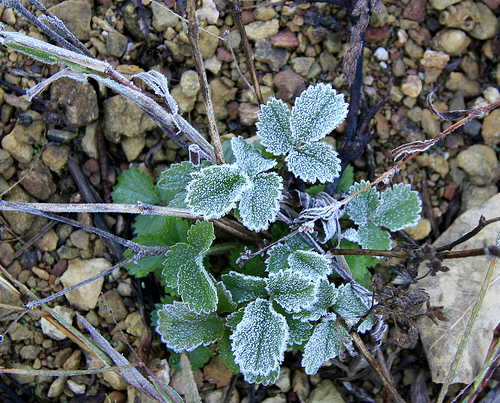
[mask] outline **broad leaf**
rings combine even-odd
[[[271,153],[277,156],[286,154],[291,149],[294,144],[294,140],[292,134],[290,126],[290,114],[287,106],[283,101],[275,99],[270,99],[267,104],[261,107],[261,111],[258,116],[259,121],[256,123],[257,131],[257,135],[261,137],[261,144]]]
[[[187,238],[187,232],[191,225],[188,220],[176,217],[145,215],[138,215],[135,219],[134,225],[133,225],[135,234],[138,236],[145,234],[147,235],[152,234],[161,234],[164,242],[159,244],[161,246],[169,246],[179,242],[185,242]]]
[[[245,308],[240,308],[239,310],[231,314],[226,317],[226,326],[230,328],[230,329],[234,331],[243,318]]]
[[[193,179],[188,186],[187,202],[192,214],[196,216],[201,215],[206,219],[219,218],[226,214],[236,206],[236,202],[240,199],[242,194],[250,185],[250,181],[247,175],[242,172],[236,165],[219,165],[205,168],[197,173],[192,173]]]
[[[155,270],[163,269],[163,263],[165,260],[165,255],[159,256],[148,256],[144,257],[138,261],[129,264],[125,266],[129,274],[137,278],[145,277],[151,272]]]
[[[241,137],[233,137],[231,140],[231,147],[236,160],[237,165],[251,178],[262,172],[266,171],[276,166],[277,162],[276,160],[263,158],[259,152],[249,143]]]
[[[353,167],[350,163],[344,170],[338,184],[336,191],[338,193],[342,193],[342,192],[346,193],[348,192],[350,187],[354,184],[354,169]]]
[[[333,307],[338,314],[345,318],[353,319],[355,321],[359,320],[368,309],[351,287],[351,284],[343,284],[338,289],[337,299]],[[358,332],[364,333],[372,328],[374,324],[374,320],[373,315],[369,315],[358,328]]]
[[[290,270],[285,270],[274,274],[270,274],[267,283],[267,289],[273,300],[279,304],[286,311],[291,313],[298,312],[305,308],[308,308],[317,298],[317,290],[318,284],[312,281],[307,277],[303,277],[299,274]]]
[[[289,336],[288,345],[292,346],[295,345],[302,345],[303,342],[309,339],[312,333],[313,326],[308,322],[304,322],[300,320],[295,319],[289,314],[284,314],[289,328]]]
[[[288,326],[284,317],[276,312],[269,301],[261,299],[257,299],[245,307],[243,317],[230,339],[232,340],[232,350],[235,357],[235,361],[239,366],[243,374],[248,374],[267,377],[277,370],[283,361],[289,335]]]
[[[370,221],[373,214],[379,204],[379,192],[374,187],[370,187],[348,201],[346,211],[350,218],[358,225],[362,225]],[[351,186],[349,190],[349,194],[352,195],[369,184],[370,182],[362,180],[362,181]]]
[[[380,203],[373,216],[373,223],[382,226],[386,227],[392,231],[396,231],[408,227],[416,225],[420,218],[421,206],[421,202],[417,192],[411,190],[411,185],[406,185],[399,183],[383,192],[380,199]]]
[[[196,262],[199,257],[199,253],[189,245],[184,243],[179,243],[171,247],[173,248],[167,252],[163,263],[164,267],[162,271],[163,278],[167,286],[174,288],[177,288],[178,284],[178,277],[180,269],[187,262]]]
[[[209,275],[203,266],[201,254],[194,260],[188,261],[181,265],[178,275],[178,291],[182,298],[183,302],[188,303],[189,309],[197,313],[203,312],[207,313],[215,311],[217,307],[218,299],[217,292],[215,287],[213,278]]]
[[[266,287],[266,282],[264,278],[251,276],[232,271],[227,274],[222,275],[222,281],[231,294],[233,299],[237,304],[259,298],[265,298],[268,294]]]
[[[200,171],[201,169],[210,165],[209,161],[204,161],[198,166],[192,164],[191,162],[186,161],[179,164],[173,164],[160,174],[157,184],[158,187],[178,192],[186,191],[188,185],[192,179],[191,173]]]
[[[245,252],[245,247],[241,245],[235,248],[231,251],[229,256],[230,264],[230,268],[235,271],[248,275],[260,277],[266,277],[266,266],[264,257],[260,255],[255,256],[251,259],[245,261],[243,267],[241,267],[236,263],[237,259],[241,257],[241,254]],[[255,252],[256,248],[252,246],[247,247],[251,252]],[[271,227],[272,229],[276,224]]]
[[[197,369],[203,368],[208,361],[215,353],[209,348],[205,346],[199,346],[193,350],[186,353],[188,358],[191,365],[191,369],[194,371]],[[180,353],[173,352],[169,358],[169,362],[176,371],[181,371],[180,362]]]
[[[341,167],[337,152],[329,144],[322,142],[314,142],[305,144],[291,151],[285,159],[288,164],[288,169],[296,176],[306,181],[313,183],[319,180],[321,183],[330,182],[339,176]]]
[[[333,270],[330,260],[324,256],[314,251],[295,251],[289,255],[288,260],[290,268],[295,272],[299,272],[301,276],[315,281],[328,278],[326,277],[331,274]]]
[[[214,232],[214,228],[212,223],[207,221],[199,221],[189,228],[187,237],[187,241],[198,253],[203,254],[207,252],[215,238]]]
[[[186,202],[187,191],[179,191],[168,203],[168,207],[175,208],[188,208],[187,201]]]
[[[281,198],[283,186],[281,177],[274,173],[263,173],[255,177],[250,188],[246,189],[242,194],[238,209],[244,226],[254,231],[259,232],[268,228],[270,223],[276,221],[276,216],[279,210],[279,201]]]
[[[328,315],[328,308],[332,306],[335,302],[337,298],[337,292],[334,284],[330,284],[329,281],[321,281],[318,288],[317,295],[317,300],[310,306],[306,309],[299,313],[293,315],[294,319],[298,319],[303,322],[310,321],[317,321],[323,316]]]
[[[316,326],[311,337],[305,346],[302,362],[302,366],[305,367],[305,372],[310,375],[316,374],[322,364],[326,361],[337,357],[343,348],[342,338],[350,338],[350,337],[346,330],[335,320],[324,320]]]
[[[298,250],[308,251],[313,248],[309,244],[300,234],[297,234],[292,237],[284,242],[276,245],[268,252],[269,257],[266,261],[267,267],[266,271],[270,273],[276,273],[280,271],[289,268],[289,264],[288,259],[291,253]]]
[[[181,352],[182,350],[191,351],[201,345],[208,345],[216,341],[222,337],[224,328],[223,319],[219,317],[214,313],[204,314],[205,313],[198,314],[189,310],[187,304],[175,302],[171,305],[163,305],[162,309],[158,311],[158,325],[155,330],[161,335],[162,341],[170,348],[177,352]]]
[[[280,371],[280,367],[278,366],[277,368],[273,370],[270,374],[266,375],[257,375],[250,373],[242,373],[244,374],[244,378],[247,383],[255,383],[262,384],[265,386],[275,383],[278,380]]]
[[[295,143],[300,142],[306,143],[320,140],[332,131],[345,120],[348,110],[348,105],[344,100],[344,94],[337,95],[336,90],[332,88],[330,84],[325,84],[321,83],[316,85],[310,86],[297,98],[291,114],[291,127],[292,133]]]
[[[136,168],[134,168],[129,170],[123,171],[122,175],[118,178],[118,182],[113,191],[112,196],[115,203],[124,204],[135,204],[140,201],[141,202],[154,205],[159,203],[160,201],[157,188],[153,184],[150,177]]]
[[[220,352],[220,356],[224,362],[227,368],[231,370],[234,375],[241,373],[239,366],[234,362],[234,356],[231,349],[232,345],[231,341],[229,337],[231,333],[230,329],[226,327],[224,330],[224,334],[221,340],[219,340],[218,345]]]
[[[391,243],[390,234],[379,227],[369,222],[365,224],[360,226],[358,230],[359,238],[359,242],[361,246],[365,249],[384,250],[389,250]]]

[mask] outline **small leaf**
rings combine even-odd
[[[341,316],[348,319],[359,320],[364,313],[368,310],[368,307],[365,305],[352,288],[350,284],[343,284],[338,289],[337,299],[333,307],[334,310]],[[369,315],[358,328],[358,332],[364,333],[372,328],[374,324],[374,320],[373,315]]]
[[[258,255],[244,262],[243,268],[236,264],[237,259],[241,257],[241,254],[245,252],[245,247],[241,245],[235,248],[231,251],[229,256],[230,264],[230,268],[238,272],[253,276],[262,277],[266,276],[266,265],[262,256]],[[252,246],[247,248],[249,248],[251,252],[255,252],[256,248]]]
[[[288,326],[284,317],[280,314],[274,311],[270,302],[262,299],[257,299],[245,307],[244,311],[243,318],[230,338],[232,341],[232,350],[235,357],[235,361],[239,366],[243,374],[249,374],[266,377],[277,370],[283,361],[289,335]]]
[[[214,228],[212,223],[207,221],[198,221],[189,229],[187,237],[187,243],[191,245],[198,253],[202,254],[206,253],[209,249],[212,243],[215,238],[214,232]]]
[[[334,150],[332,146],[323,142],[317,142],[315,143],[308,143],[297,148],[291,151],[285,159],[288,164],[288,169],[296,176],[308,182],[314,183],[319,180],[321,183],[330,182],[337,178],[340,172],[340,161],[338,157],[338,153]]]
[[[199,346],[193,350],[186,353],[191,365],[191,369],[194,371],[203,367],[214,354],[210,348],[203,346]],[[180,353],[174,353],[169,356],[169,362],[176,371],[181,371],[180,362]]]
[[[231,341],[229,337],[231,333],[229,328],[226,327],[224,330],[224,334],[221,340],[217,343],[220,350],[220,356],[224,362],[227,368],[231,370],[235,376],[241,372],[239,367],[234,361],[234,356],[231,350],[232,345]]]
[[[224,283],[219,281],[216,286],[218,300],[217,311],[218,313],[233,312],[236,310],[237,306],[232,297],[231,293],[227,289]]]
[[[187,195],[187,191],[179,191],[168,203],[168,207],[175,208],[188,208],[188,205],[186,199]]]
[[[314,86],[310,86],[297,98],[291,114],[291,128],[293,137],[296,141],[307,143],[320,140],[332,131],[345,120],[348,110],[348,105],[344,100],[344,94],[337,95],[336,90],[332,88],[330,84],[325,84],[321,83]]]
[[[316,301],[313,302],[313,304],[303,311],[293,315],[293,319],[298,319],[303,322],[312,321],[317,321],[323,316],[328,315],[328,308],[332,306],[335,302],[337,298],[337,291],[334,284],[330,284],[329,281],[321,281],[318,288]]]
[[[164,268],[162,271],[163,278],[167,286],[178,289],[178,275],[181,267],[187,262],[196,261],[199,257],[199,253],[189,245],[184,243],[179,243],[171,247],[171,250],[166,253],[164,263],[163,262]]]
[[[374,212],[379,204],[379,192],[374,187],[370,187],[359,194],[350,199],[346,207],[346,211],[350,218],[358,225],[362,225],[370,221]],[[363,180],[362,181],[351,186],[349,190],[349,194],[352,195],[369,184],[370,182]]]
[[[337,187],[336,192],[341,192],[346,193],[348,192],[350,187],[354,184],[354,169],[353,167],[350,163],[344,170],[340,179]]]
[[[321,279],[325,279],[332,273],[333,269],[330,260],[314,251],[296,251],[289,255],[288,260],[291,269],[296,272],[300,273],[301,276],[316,281]]]
[[[305,346],[303,355],[302,364],[305,368],[306,374],[311,375],[316,374],[322,364],[326,361],[337,357],[343,348],[342,338],[350,338],[350,336],[340,323],[335,320],[324,320],[316,326],[311,337]]]
[[[162,256],[148,256],[144,257],[138,261],[129,264],[125,266],[129,274],[137,278],[141,278],[147,276],[150,272],[164,268],[163,267],[163,263],[165,260],[165,256],[161,255]]]
[[[420,218],[421,206],[421,202],[417,192],[411,190],[411,185],[406,185],[399,183],[383,192],[380,199],[380,203],[373,215],[373,222],[374,224],[386,227],[392,231],[400,230],[417,224]]]
[[[266,288],[273,299],[276,302],[288,312],[299,312],[303,309],[308,308],[317,298],[317,284],[306,277],[301,277],[300,273],[290,270],[285,270],[274,274],[270,274],[268,279]]]
[[[308,322],[302,322],[304,321],[294,319],[291,314],[285,314],[286,321],[289,327],[289,334],[290,334],[289,338],[288,345],[292,346],[295,345],[302,345],[302,343],[310,338],[312,333],[313,325]]]
[[[201,171],[199,170],[210,165],[209,161],[204,161],[198,166],[192,164],[191,162],[186,161],[179,164],[173,164],[159,175],[157,186],[163,189],[179,192],[186,191],[186,188],[193,178],[190,173]]]
[[[188,303],[189,309],[197,313],[208,313],[216,310],[218,301],[217,292],[212,278],[207,272],[203,266],[201,254],[197,259],[186,262],[180,266],[178,277],[178,291],[182,298],[183,302]]]
[[[244,191],[250,186],[250,179],[235,165],[229,165],[225,165],[211,166],[203,169],[198,173],[193,173],[193,179],[188,186],[188,194],[187,199],[189,208],[195,216],[201,215],[206,219],[219,218],[226,214],[234,207]]]
[[[391,243],[390,234],[379,227],[369,222],[369,223],[360,226],[358,230],[359,238],[359,242],[361,246],[365,249],[384,250],[389,250]]]
[[[236,330],[237,325],[242,321],[244,313],[244,308],[240,308],[239,310],[231,314],[226,317],[226,326],[230,328],[232,331]]]
[[[222,337],[224,327],[222,318],[220,318],[214,313],[205,314],[205,313],[198,314],[189,310],[187,304],[175,302],[171,305],[163,305],[162,309],[158,311],[158,325],[155,330],[161,335],[162,341],[170,348],[179,353],[183,350],[190,351],[201,345],[208,345],[216,341]]]
[[[188,220],[176,217],[145,215],[138,215],[135,219],[134,226],[134,231],[137,236],[153,234],[161,234],[162,242],[157,245],[162,246],[168,246],[173,245],[178,242],[185,242],[187,238],[187,232],[191,225]],[[148,245],[152,247],[156,245]]]
[[[278,381],[280,371],[280,367],[278,366],[277,368],[270,372],[270,374],[263,376],[265,375],[257,375],[250,373],[242,373],[244,374],[244,378],[247,383],[257,383],[262,384],[266,386],[270,384],[276,383],[277,379]]]
[[[262,173],[255,177],[250,188],[243,192],[238,208],[244,226],[253,231],[259,232],[268,228],[270,223],[276,221],[276,216],[279,210],[279,201],[281,198],[283,186],[281,177],[272,171],[271,173]]]
[[[277,156],[286,154],[291,149],[294,144],[294,140],[292,134],[290,126],[290,114],[287,106],[283,101],[275,99],[270,99],[266,105],[261,106],[261,111],[258,116],[259,121],[256,123],[257,131],[257,135],[261,137],[261,144],[266,147],[267,151]]]
[[[259,152],[254,147],[241,137],[233,137],[231,140],[231,147],[236,160],[237,165],[249,176],[252,178],[260,173],[268,170],[276,166],[277,162],[276,160],[263,158]]]
[[[294,235],[294,236],[282,243],[280,243],[273,247],[271,249],[268,253],[270,257],[266,260],[267,268],[267,272],[272,273],[276,273],[280,271],[289,268],[289,264],[288,259],[291,253],[297,250],[302,250],[307,251],[312,249],[308,242],[299,234]]]
[[[115,203],[124,204],[135,204],[139,201],[145,203],[154,205],[159,203],[158,191],[147,174],[142,172],[137,167],[129,170],[123,171],[122,175],[118,178],[118,183],[113,189],[112,196]]]
[[[266,287],[266,282],[264,278],[256,277],[243,274],[232,271],[227,274],[222,275],[222,280],[228,290],[231,294],[233,299],[237,304],[259,298],[265,298],[268,294]]]

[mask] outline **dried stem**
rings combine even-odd
[[[188,15],[189,19],[188,26],[188,36],[191,46],[199,79],[207,117],[209,133],[213,143],[217,164],[221,164],[225,163],[225,159],[215,118],[212,102],[210,95],[206,73],[203,63],[200,46],[199,37],[199,24],[195,15],[195,7],[194,0],[188,0]]]

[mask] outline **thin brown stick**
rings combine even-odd
[[[194,0],[188,0],[188,16],[189,20],[188,25],[188,38],[190,42],[197,71],[200,83],[206,114],[208,121],[208,126],[209,132],[215,152],[217,164],[222,164],[226,162],[225,159],[215,118],[212,102],[210,95],[206,73],[203,63],[199,40],[199,24],[195,14],[195,7]]]
[[[237,0],[228,0],[227,3],[232,13],[238,30],[241,36],[242,43],[245,56],[251,77],[255,93],[259,104],[264,104],[264,102],[258,81],[252,53],[250,45],[245,29],[242,19],[242,11],[240,6]]]

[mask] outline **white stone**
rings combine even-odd
[[[86,389],[85,385],[79,384],[71,380],[67,380],[66,384],[70,390],[76,394],[84,394]]]
[[[374,53],[374,56],[380,61],[387,61],[389,58],[389,53],[385,48],[381,47],[378,47]]]
[[[499,101],[500,99],[500,92],[497,88],[493,87],[488,87],[484,90],[483,95],[487,102],[491,104]]]
[[[42,333],[47,336],[55,340],[59,341],[68,337],[43,317],[40,322],[41,323]],[[56,306],[53,310],[63,318],[67,322],[71,325],[76,312],[71,309],[66,307],[60,306]]]

